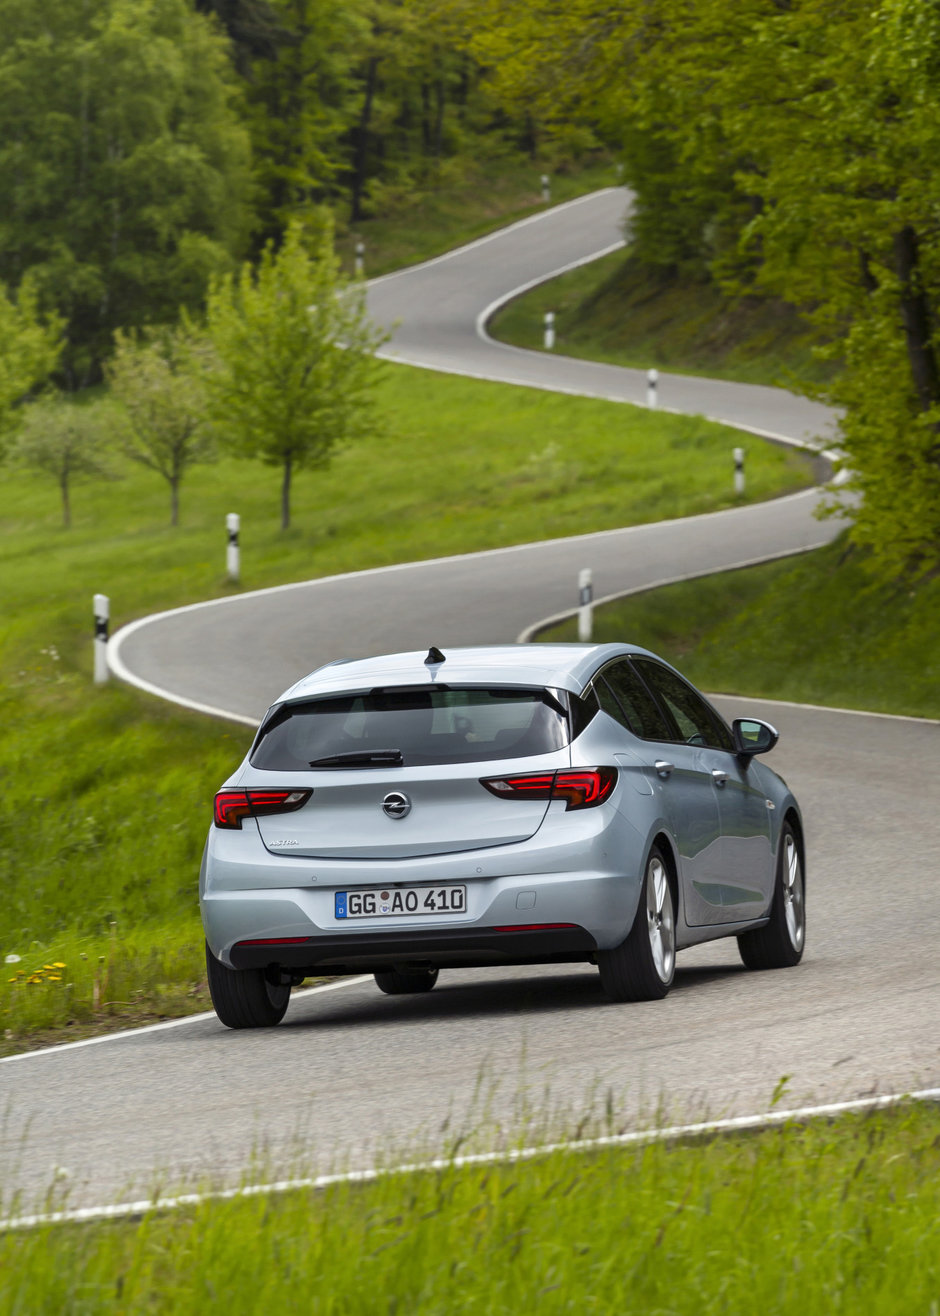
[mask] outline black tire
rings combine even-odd
[[[213,1006],[220,1021],[232,1029],[273,1027],[281,1021],[287,1009],[291,990],[290,985],[276,985],[269,982],[263,969],[232,970],[215,957],[206,944],[206,957],[208,983]]]
[[[439,971],[436,967],[431,969],[399,970],[395,968],[374,973],[374,978],[377,985],[384,994],[393,995],[421,993],[431,991],[437,980]]]
[[[769,923],[763,927],[742,934],[737,937],[740,957],[747,968],[758,970],[792,967],[800,962],[805,944],[805,886],[803,874],[803,860],[799,839],[790,823],[785,823],[779,841],[776,879]]]
[[[633,925],[626,939],[616,948],[598,953],[598,965],[602,987],[609,997],[618,1002],[656,1000],[665,998],[673,982],[675,971],[675,907],[668,866],[660,849],[654,845],[647,859],[639,902]]]

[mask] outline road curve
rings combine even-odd
[[[546,542],[305,582],[278,589],[237,595],[144,619],[117,633],[110,645],[111,664],[121,677],[178,702],[256,722],[270,702],[293,681],[327,660],[422,647],[513,641],[529,623],[572,606],[579,567],[592,567],[597,598],[656,583],[696,570],[719,570],[758,558],[818,545],[833,537],[836,527],[812,517],[818,495],[813,490],[769,503],[676,521],[556,540],[546,513]],[[646,399],[644,372],[514,349],[488,339],[483,325],[491,309],[515,290],[619,246],[629,193],[613,187],[541,213],[437,259],[374,281],[369,288],[370,313],[394,334],[384,356],[404,363],[551,390],[639,403]],[[658,385],[663,408],[705,415],[749,430],[797,443],[831,435],[834,415],[827,408],[779,389],[663,374]]]
[[[940,774],[940,724],[726,699],[729,716],[745,708],[767,715],[783,733],[773,758],[804,804],[809,838],[809,934],[806,958],[797,970],[759,974],[742,969],[733,942],[721,942],[680,955],[675,991],[663,1002],[621,1007],[604,1002],[595,971],[577,967],[447,972],[427,997],[386,998],[367,980],[296,997],[281,1028],[261,1035],[229,1032],[208,1017],[98,1043],[0,1061],[0,1192],[4,1209],[29,1210],[67,1185],[71,1204],[88,1205],[174,1187],[181,1175],[220,1184],[284,1171],[362,1166],[402,1148],[434,1147],[480,1125],[534,1138],[591,1109],[623,1127],[657,1110],[668,1120],[764,1111],[780,1078],[789,1075],[789,1105],[932,1087],[940,1083],[940,974],[934,956],[940,913],[931,880],[940,846],[940,817],[932,784]],[[218,688],[245,692],[234,713],[251,719],[286,682],[325,656],[409,643],[512,639],[527,623],[570,602],[572,567],[593,565],[600,593],[746,557],[756,548],[816,543],[828,532],[810,517],[811,497],[801,496],[754,509],[296,586],[168,615],[127,633],[117,654],[137,675],[197,703],[216,705]],[[548,214],[456,255],[374,285],[375,313],[405,319],[390,349],[413,361],[427,348],[426,365],[443,369],[459,357],[471,371],[504,377],[533,370],[529,383],[586,389],[591,366],[488,345],[475,330],[476,316],[508,288],[615,241],[622,196],[606,193]],[[725,406],[795,438],[815,424],[798,399],[702,381],[701,410],[720,416]],[[694,389],[697,382],[666,380],[662,391]],[[621,389],[637,387],[629,372],[614,372]],[[832,659],[850,667],[851,652]]]

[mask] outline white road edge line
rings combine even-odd
[[[507,1150],[433,1159],[428,1161],[248,1185],[232,1189],[183,1194],[176,1196],[10,1217],[0,1220],[0,1231],[24,1230],[44,1226],[131,1218],[214,1202],[308,1190],[315,1190],[346,1183],[367,1183],[390,1177],[499,1164],[515,1164],[558,1153],[569,1154],[748,1131],[760,1131],[780,1125],[890,1108],[907,1102],[940,1102],[940,1088],[930,1088],[903,1094],[894,1094],[716,1120]]]
[[[131,636],[152,623],[175,616],[213,607],[236,605],[246,600],[306,588],[322,586],[355,578],[374,576],[438,566],[501,555],[510,555],[562,544],[574,545],[602,537],[633,535],[649,529],[649,523],[645,523],[507,546],[465,554],[456,554],[395,564],[353,572],[347,572],[222,596],[162,611],[139,618],[119,628],[109,639],[107,650],[109,667],[115,676],[126,683],[181,707],[256,728],[260,719],[199,702],[165,689],[132,673],[121,657],[121,646]],[[685,525],[727,515],[728,509],[664,520],[654,523],[658,528],[679,524]],[[818,497],[819,490],[811,487],[773,501],[780,503]]]
[[[0,1065],[22,1061],[126,1039],[134,1039],[146,1034],[155,1033],[217,1018],[214,1009],[135,1028],[109,1033],[29,1051],[22,1052],[0,1058]],[[305,999],[313,995],[325,993],[372,980],[372,975],[358,975],[337,981],[323,984],[292,993],[291,1001]]]

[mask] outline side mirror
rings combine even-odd
[[[735,719],[732,728],[735,752],[739,755],[748,757],[769,752],[776,744],[779,738],[777,730],[770,724],[761,720],[752,719]]]

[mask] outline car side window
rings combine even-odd
[[[644,683],[626,662],[615,662],[607,667],[595,683],[603,707],[641,738],[653,740],[671,740],[675,737],[672,729]],[[619,716],[606,706],[601,690],[603,686],[607,691],[607,699],[613,698],[615,702],[623,711]]]
[[[617,722],[631,730],[627,717],[610,688],[602,678],[598,677],[594,683],[593,689],[601,709]]]
[[[656,695],[662,701],[678,727],[680,736],[686,743],[723,749],[730,751],[734,748],[731,733],[719,717],[698,694],[677,675],[659,664],[647,659],[635,658],[633,664]]]

